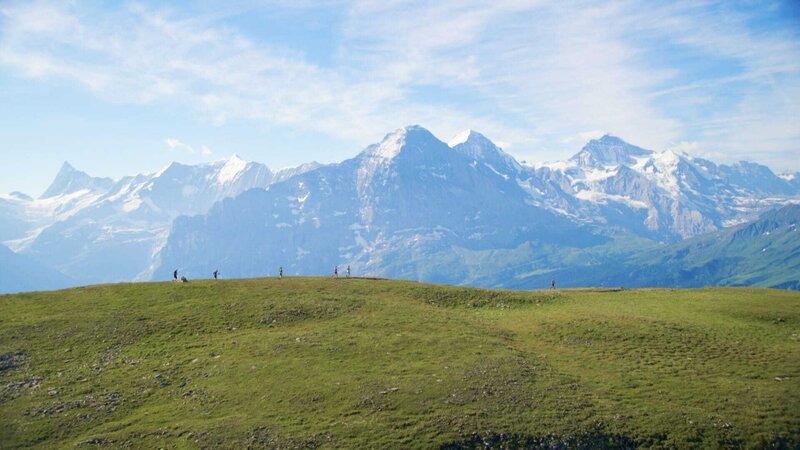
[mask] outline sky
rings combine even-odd
[[[277,169],[315,160],[324,163],[343,161],[394,129],[419,123],[445,141],[468,127],[481,132],[521,161],[549,161],[569,158],[589,140],[609,132],[642,147],[658,150],[672,149],[726,163],[744,159],[768,165],[775,173],[800,170],[800,1],[730,1],[661,2],[657,1],[523,1],[519,0],[363,1],[288,0],[225,2],[198,0],[185,2],[16,1],[0,0],[0,193],[18,190],[37,197],[44,191],[64,161],[94,176],[118,176],[154,172],[173,161],[198,163],[226,158],[234,153]]]

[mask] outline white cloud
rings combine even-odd
[[[704,151],[701,147],[699,143],[695,141],[681,141],[668,146],[668,149],[674,152],[679,153],[686,153],[695,155],[700,153],[700,152]]]
[[[190,155],[199,155],[202,159],[207,160],[213,155],[213,151],[206,145],[200,145],[198,150],[193,146],[175,138],[165,138],[164,143],[171,152],[178,152]]]
[[[212,15],[193,17],[140,6],[105,10],[68,3],[19,3],[0,6],[0,63],[26,77],[70,79],[106,100],[119,103],[174,102],[201,112],[214,124],[242,118],[273,126],[320,132],[339,139],[370,143],[395,127],[417,122],[440,136],[450,136],[465,128],[474,128],[531,159],[553,159],[571,153],[600,130],[608,130],[637,145],[658,149],[686,141],[698,142],[698,148],[751,159],[763,157],[777,164],[800,150],[800,45],[797,32],[757,33],[749,28],[750,13],[722,4],[704,3],[493,1],[374,1],[344,3],[343,22],[337,25],[335,52],[326,63],[316,63],[300,50],[252,38],[229,21],[223,27]],[[686,51],[733,69],[707,75],[661,57],[661,52]],[[270,7],[321,8],[314,2]],[[172,150],[196,151],[177,140]],[[729,90],[737,95],[725,103],[718,99]]]
[[[598,130],[592,130],[590,131],[579,132],[577,136],[580,142],[585,142],[591,140],[600,138],[606,134],[611,134],[604,131]]]
[[[163,141],[171,151],[182,151],[190,154],[194,154],[195,150],[190,146],[188,144],[184,143],[177,139],[173,138],[168,138]]]

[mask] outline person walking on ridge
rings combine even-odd
[[[173,277],[174,281],[178,281],[178,269],[175,269],[173,273]]]
[[[219,278],[218,277],[219,272],[217,268],[213,273],[213,276],[215,280]]]
[[[283,268],[281,267],[283,266],[279,267],[279,280],[282,280],[283,272]]]
[[[349,278],[350,278],[351,272],[350,265],[347,265],[346,270],[346,277]]]
[[[339,266],[335,265],[333,271],[333,276],[334,278],[338,278],[338,267]]]
[[[556,284],[555,279],[551,279],[550,289],[555,289]]]

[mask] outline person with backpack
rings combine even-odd
[[[218,277],[219,272],[217,268],[213,273],[213,276],[215,280],[219,278]]]
[[[173,277],[174,281],[178,281],[178,269],[175,269],[173,273]]]
[[[550,290],[555,289],[556,284],[555,279],[551,279]]]

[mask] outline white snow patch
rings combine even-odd
[[[368,242],[361,236],[360,232],[356,232],[354,236],[354,239],[357,245],[366,250],[370,249],[370,246]]]
[[[579,199],[601,204],[605,204],[609,201],[625,204],[633,208],[642,209],[647,209],[648,205],[644,202],[627,197],[618,195],[613,195],[595,191],[586,190],[578,192],[575,196]]]
[[[497,171],[493,166],[487,163],[485,163],[483,164],[493,172],[499,176],[505,179],[505,180],[509,180],[510,177]]]
[[[370,154],[381,159],[391,159],[399,154],[405,143],[406,135],[407,133],[405,129],[399,129],[385,137],[383,141],[376,146],[373,146],[370,150]]]
[[[578,181],[595,182],[604,180],[611,177],[616,175],[619,170],[619,166],[613,166],[611,167],[599,168],[591,170],[584,172],[584,180],[575,180]]]
[[[472,133],[472,129],[468,129],[463,131],[455,136],[448,142],[448,146],[452,148],[460,144],[467,142],[467,141]]]
[[[142,202],[143,201],[139,198],[134,198],[127,200],[122,206],[122,210],[125,212],[129,212],[133,211],[137,209],[141,206]]]
[[[738,225],[749,222],[751,218],[749,217],[738,217],[740,218],[736,218],[723,221],[722,224],[723,227],[726,228]]]
[[[577,167],[577,162],[570,160],[564,160],[566,161],[544,162],[534,162],[529,164],[529,166],[535,169],[544,168],[549,168],[551,171],[562,172],[568,169]]]
[[[247,165],[247,162],[241,159],[238,155],[234,154],[228,160],[227,159],[217,175],[217,181],[222,184],[235,180],[245,169]]]

